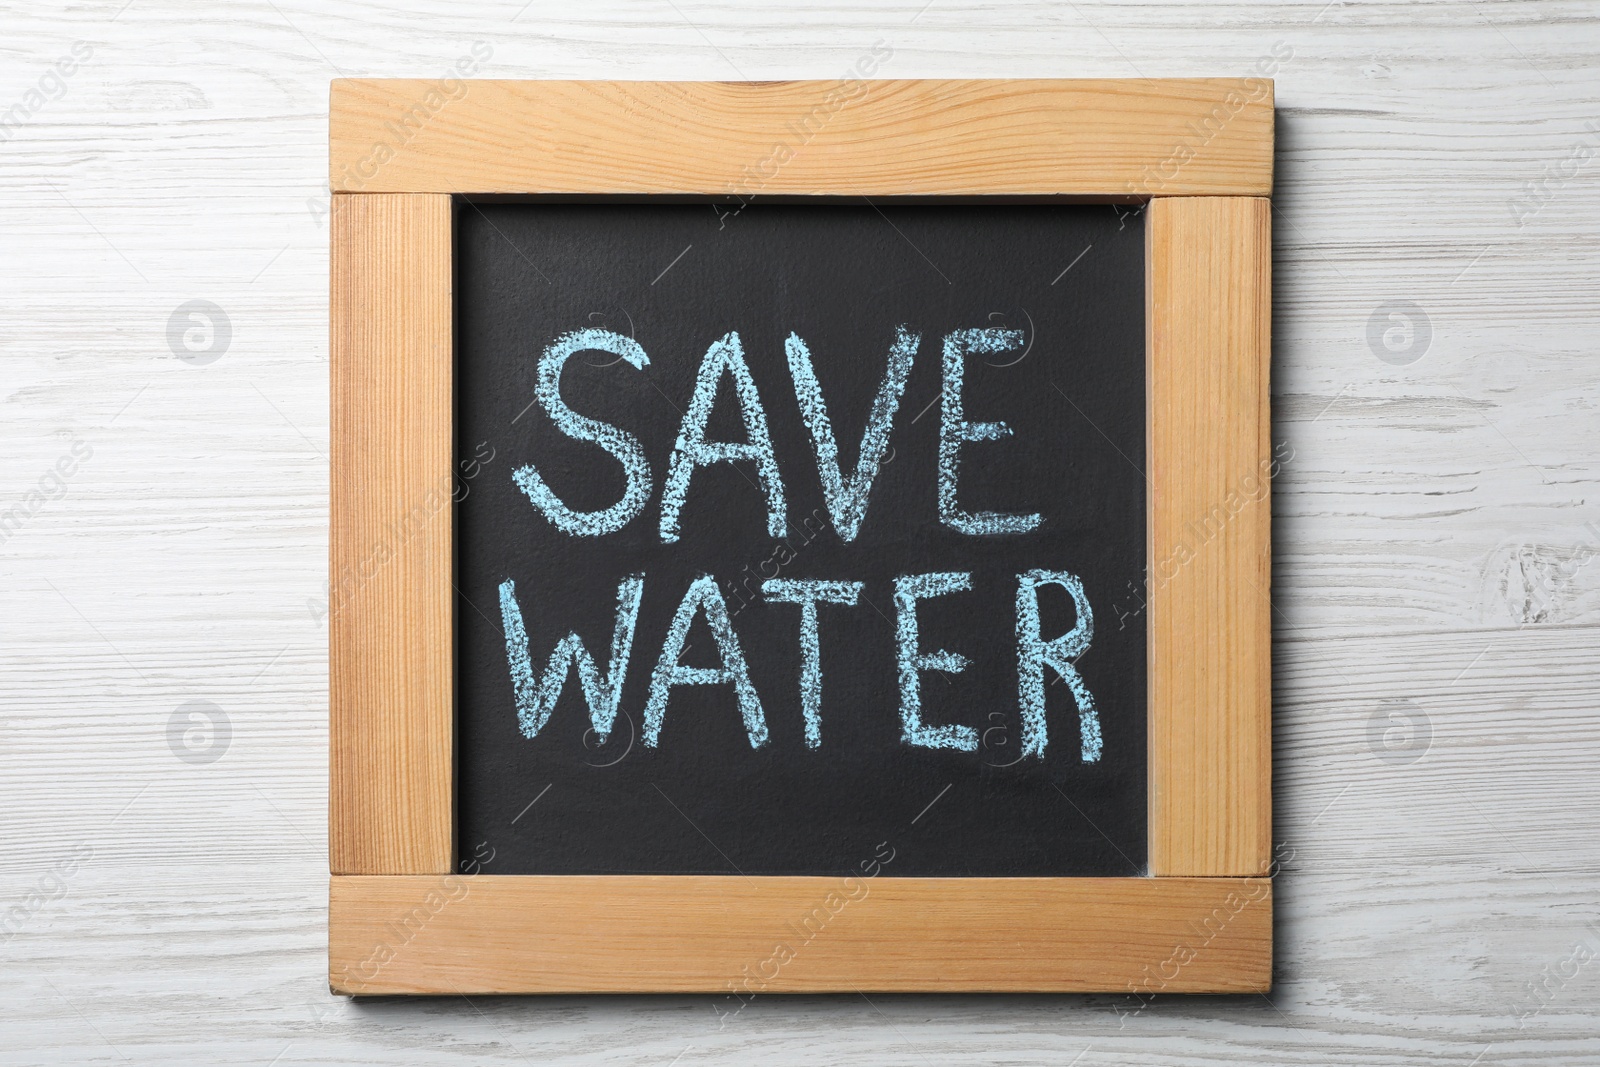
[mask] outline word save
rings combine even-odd
[[[740,459],[754,463],[770,536],[781,539],[788,522],[785,494],[766,415],[737,332],[731,330],[707,348],[666,469],[656,529],[663,544],[677,543],[693,477],[699,468]],[[1016,576],[1015,625],[1022,754],[1042,759],[1049,741],[1045,694],[1046,668],[1065,681],[1078,709],[1082,761],[1099,761],[1103,745],[1095,700],[1074,664],[1093,639],[1093,613],[1080,578],[1065,570],[1033,569]],[[541,515],[566,536],[598,538],[617,533],[640,516],[654,494],[654,475],[639,439],[620,427],[573,411],[559,394],[562,369],[571,357],[585,351],[605,352],[639,371],[651,363],[638,341],[608,330],[586,329],[563,334],[545,348],[537,369],[535,399],[562,434],[602,448],[621,465],[627,482],[620,499],[605,509],[576,512],[557,496],[532,464],[520,466],[510,475]],[[612,733],[629,667],[647,575],[634,572],[617,585],[614,631],[604,672],[575,631],[560,639],[540,670],[534,661],[514,580],[502,581],[498,595],[520,732],[533,740],[548,723],[568,676],[575,671],[596,738],[603,744]],[[833,528],[844,543],[854,542],[860,533],[905,386],[920,347],[921,334],[901,325],[890,347],[885,372],[869,413],[853,471],[843,471],[832,422],[807,344],[792,332],[784,344],[788,367]],[[670,620],[646,693],[642,737],[645,747],[658,746],[673,688],[686,685],[729,685],[752,749],[770,743],[767,717],[720,587],[710,573],[691,580]],[[1001,354],[1022,347],[1022,331],[984,328],[955,330],[943,338],[937,473],[938,519],[953,531],[976,538],[1014,536],[1034,530],[1044,521],[1040,513],[967,512],[958,505],[960,453],[967,443],[1005,439],[1013,432],[1005,423],[968,421],[963,404],[963,374],[968,356]],[[924,650],[919,641],[918,602],[970,590],[973,576],[965,570],[899,575],[892,580],[901,737],[908,746],[971,752],[979,748],[979,730],[968,725],[927,723],[920,698],[922,673],[965,671],[971,660],[951,650]],[[866,587],[863,581],[773,578],[760,586],[764,602],[798,606],[801,706],[806,747],[822,744],[821,606],[854,608]],[[747,440],[733,443],[706,439],[714,402],[724,378],[730,379]],[[1042,635],[1038,591],[1051,584],[1064,589],[1073,601],[1076,619],[1069,631],[1049,637]],[[681,662],[695,618],[703,618],[715,642],[720,667],[689,667]]]

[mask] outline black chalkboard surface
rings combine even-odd
[[[1142,875],[1146,819],[1146,638],[1141,606],[1145,552],[1143,231],[1139,217],[1109,206],[820,202],[798,204],[460,203],[456,218],[456,319],[458,847],[464,855],[493,853],[493,874],[845,874],[872,859],[890,876]]]

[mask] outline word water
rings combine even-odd
[[[1103,743],[1095,703],[1073,661],[1087,649],[1093,634],[1093,615],[1079,578],[1065,571],[1033,570],[1018,576],[1016,595],[1017,670],[1023,756],[1043,758],[1048,741],[1045,707],[1045,671],[1047,666],[1066,681],[1078,706],[1082,761],[1098,761]],[[499,586],[500,605],[520,729],[531,740],[545,727],[570,673],[575,669],[597,739],[604,744],[613,729],[632,652],[646,575],[634,574],[619,583],[611,655],[603,674],[578,633],[569,633],[557,643],[541,670],[536,670],[513,580]],[[728,685],[733,689],[751,748],[766,746],[770,736],[764,706],[753,683],[726,602],[713,575],[702,575],[689,585],[673,615],[652,674],[644,714],[643,744],[653,749],[659,742],[672,688],[683,685]],[[912,746],[976,752],[979,731],[967,725],[925,723],[921,703],[921,674],[926,671],[961,672],[970,662],[957,651],[920,649],[917,607],[919,600],[971,590],[971,575],[966,572],[935,572],[896,577],[893,586],[902,743]],[[762,584],[764,601],[799,606],[800,695],[806,747],[819,748],[822,742],[822,689],[819,604],[856,606],[864,582],[775,578]],[[1078,616],[1072,629],[1046,640],[1041,634],[1037,590],[1050,583],[1063,587],[1073,599]],[[717,649],[719,667],[692,667],[681,664],[691,625],[698,615],[707,623]]]
[[[764,408],[735,330],[714,341],[704,355],[668,463],[660,500],[657,532],[663,545],[677,543],[694,473],[705,466],[739,460],[754,462],[771,537],[781,538],[789,521],[786,497]],[[654,475],[638,437],[613,424],[577,413],[560,396],[561,369],[572,356],[594,350],[642,371],[651,361],[637,340],[605,330],[587,329],[564,334],[546,346],[537,369],[535,399],[560,433],[603,449],[621,465],[627,481],[621,498],[605,509],[577,512],[560,499],[531,463],[516,468],[510,476],[542,517],[567,538],[602,538],[617,533],[640,516],[654,495]],[[1032,569],[1016,575],[1015,616],[1017,691],[1023,757],[1044,758],[1049,741],[1045,693],[1046,669],[1067,683],[1078,713],[1082,761],[1099,761],[1103,744],[1095,701],[1074,663],[1093,639],[1093,611],[1080,579],[1066,570]],[[623,577],[616,590],[615,624],[605,671],[575,631],[561,638],[540,667],[534,660],[514,580],[500,582],[499,597],[509,670],[521,733],[532,740],[546,727],[568,677],[575,671],[595,736],[603,744],[612,734],[632,656],[647,576],[641,572]],[[901,325],[895,334],[851,473],[844,472],[830,414],[806,342],[791,332],[784,353],[834,532],[845,545],[855,541],[863,526],[905,386],[922,342],[918,332]],[[673,689],[687,684],[730,687],[752,749],[769,744],[768,719],[716,577],[702,573],[688,582],[666,629],[645,696],[642,742],[658,747]],[[968,421],[962,400],[966,358],[999,355],[1023,346],[1021,331],[986,328],[954,330],[943,338],[936,496],[940,523],[974,541],[1027,534],[1045,521],[1039,513],[965,512],[957,502],[962,447],[1012,436],[1006,423]],[[901,740],[906,746],[974,752],[980,736],[972,726],[926,722],[921,701],[921,675],[927,671],[960,672],[972,664],[957,651],[923,649],[919,643],[918,602],[972,589],[971,571],[950,570],[894,576],[892,583]],[[806,747],[819,748],[823,735],[820,621],[825,605],[830,612],[856,607],[867,584],[859,580],[773,579],[760,586],[763,603],[798,607],[801,709]],[[723,379],[730,379],[746,441],[708,441],[713,408]],[[1048,637],[1041,632],[1039,589],[1054,585],[1066,590],[1076,609],[1072,628]],[[691,625],[701,618],[716,642],[718,667],[691,667],[682,663]]]

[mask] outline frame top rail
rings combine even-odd
[[[681,194],[748,198],[760,195],[1057,195],[1103,200],[1138,200],[1160,196],[1270,196],[1273,172],[1273,81],[1261,78],[1084,80],[863,80],[760,82],[671,82],[344,78],[331,82],[329,187],[336,193],[573,194]]]

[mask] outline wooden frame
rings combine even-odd
[[[334,81],[330,109],[331,258],[330,983],[336,993],[968,991],[1236,992],[1268,989],[1271,980],[1269,354],[1273,84],[1264,78],[1147,81],[912,81],[747,83]],[[1147,223],[1149,878],[882,878],[807,950],[766,975],[778,931],[842,885],[832,878],[494,876],[456,872],[453,841],[452,392],[451,196],[493,193],[757,195],[1045,195],[1149,204]]]

